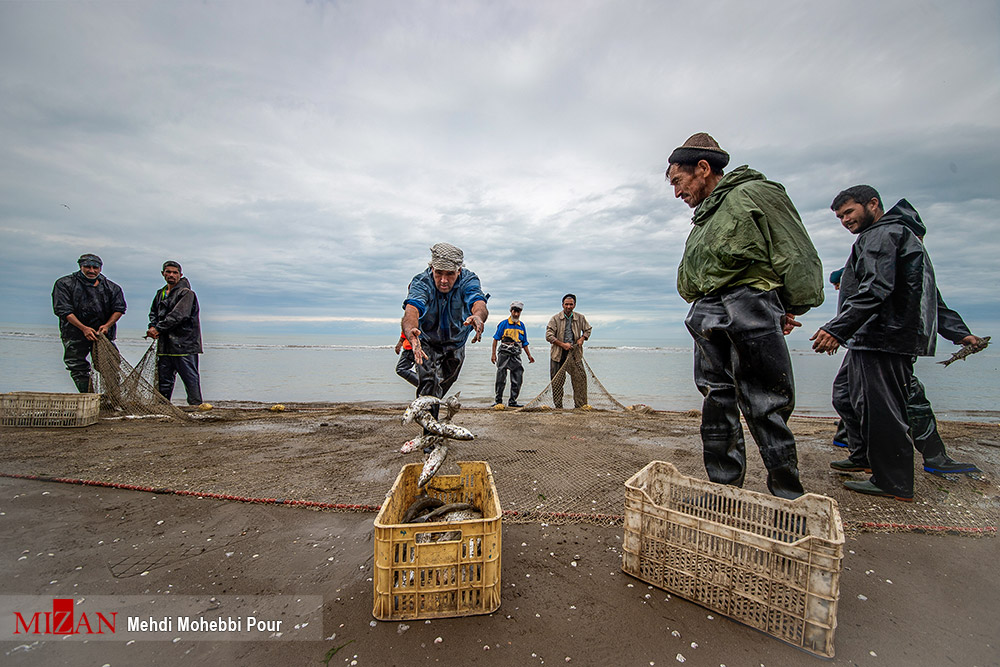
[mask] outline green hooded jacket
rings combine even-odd
[[[696,207],[692,220],[693,227],[686,241],[684,253],[678,269],[677,286],[680,296],[689,302],[725,289],[747,285],[762,291],[780,290],[778,294],[786,312],[799,315],[823,303],[823,277],[821,261],[797,212],[781,184],[767,180],[764,175],[743,165],[724,175],[711,194]]]

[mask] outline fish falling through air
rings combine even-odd
[[[424,467],[418,480],[418,487],[423,488],[440,470],[448,454],[449,440],[471,441],[475,436],[467,429],[450,422],[461,407],[459,399],[460,393],[456,394],[445,399],[429,396],[422,396],[415,399],[405,411],[402,418],[403,424],[418,423],[425,429],[423,434],[405,443],[400,450],[404,454],[421,450],[425,455]],[[441,408],[438,407],[438,418],[434,414],[434,406],[443,406],[446,415],[440,417]]]

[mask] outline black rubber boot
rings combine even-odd
[[[788,466],[774,469],[768,471],[767,482],[768,489],[772,495],[782,498],[792,500],[799,497],[805,493],[800,480],[798,471],[796,467]]]
[[[938,456],[924,460],[923,465],[924,470],[929,473],[941,476],[949,474],[968,473],[977,473],[982,472],[978,467],[970,463],[964,463],[955,461],[945,454],[940,454]]]

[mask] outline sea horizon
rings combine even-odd
[[[266,403],[361,402],[404,404],[413,398],[413,388],[395,374],[394,331],[387,336],[290,333],[237,334],[224,332],[206,332],[200,363],[205,401],[240,401]],[[657,410],[683,411],[701,408],[702,397],[694,386],[692,344],[689,340],[650,341],[598,340],[585,347],[586,360],[604,387],[623,405],[643,404]],[[942,340],[935,358],[921,358],[914,369],[924,383],[937,416],[946,420],[1000,422],[995,399],[1000,393],[1000,374],[996,374],[999,356],[992,347],[962,362],[946,367],[938,363],[959,349]],[[27,391],[71,392],[75,389],[62,363],[62,347],[56,326],[0,323],[0,392]],[[795,377],[797,415],[835,417],[829,397],[832,383],[843,357],[812,353],[806,336],[792,336],[788,341]],[[463,402],[471,406],[487,406],[493,403],[495,368],[490,361],[492,339],[487,336],[481,342],[468,345],[462,375],[452,391],[462,391]],[[535,364],[523,357],[525,374],[519,402],[526,403],[548,384],[548,346],[539,332],[529,332]],[[141,336],[145,332],[119,328],[117,344],[126,360],[135,365],[152,343]],[[173,397],[174,403],[184,403],[184,388],[178,380]]]

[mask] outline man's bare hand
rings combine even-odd
[[[147,331],[145,336],[154,339],[158,339],[159,334],[158,330],[154,327],[150,326]]]
[[[840,346],[836,338],[824,330],[820,329],[809,339],[813,342],[812,348],[816,353],[826,353],[830,355],[836,354]]]
[[[787,313],[781,317],[782,334],[788,336],[796,327],[800,327],[803,325],[796,320],[794,315],[790,313]]]
[[[476,333],[471,342],[475,343],[480,341],[484,330],[484,322],[479,316],[472,314],[463,323],[464,326],[472,325]]]
[[[427,355],[423,352],[419,337],[421,333],[419,329],[415,327],[402,331],[410,343],[414,358],[415,363],[421,365],[428,359]]]

